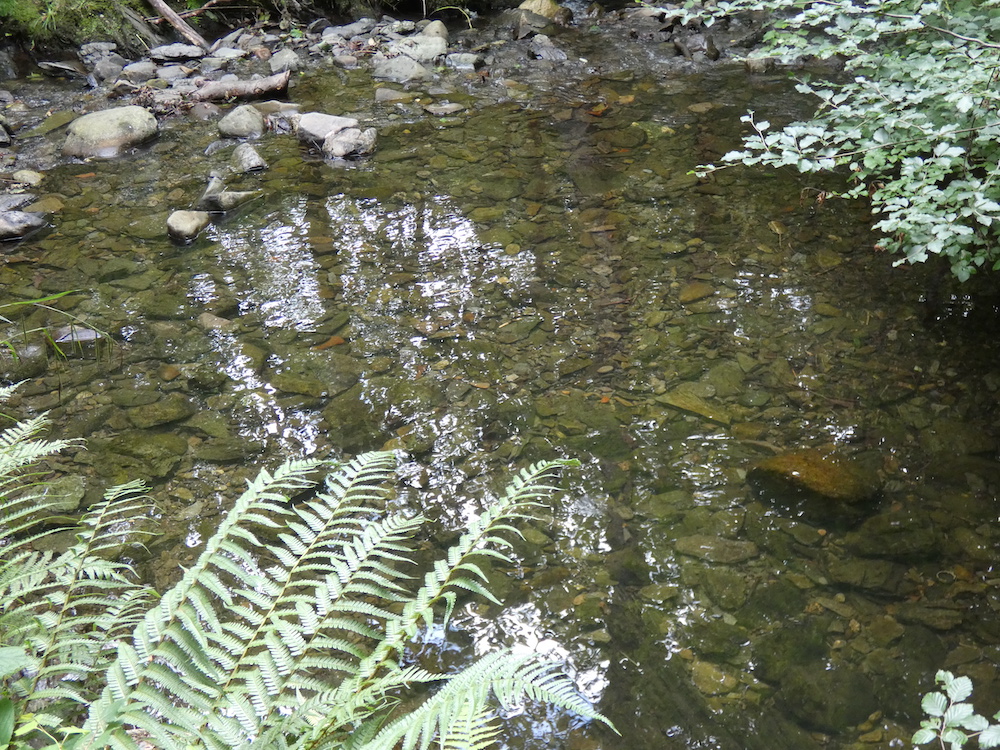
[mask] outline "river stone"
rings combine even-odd
[[[299,139],[315,143],[321,144],[332,134],[348,128],[357,128],[359,122],[353,118],[343,117],[316,112],[310,112],[301,115],[298,120],[297,131]]]
[[[677,553],[691,556],[711,562],[722,564],[733,564],[751,559],[759,555],[759,548],[752,542],[727,539],[722,537],[707,535],[693,535],[675,540],[675,549]]]
[[[554,0],[524,0],[518,7],[519,10],[524,10],[535,14],[550,20],[559,20],[564,18],[569,11]]]
[[[447,53],[447,40],[441,37],[417,35],[402,39],[392,44],[389,49],[389,54],[404,55],[421,63],[433,61]]]
[[[357,384],[331,400],[321,414],[327,425],[326,435],[331,444],[349,453],[357,453],[378,448],[385,440],[379,419],[368,402],[361,384]]]
[[[69,125],[67,138],[62,149],[63,155],[84,158],[92,157],[111,158],[118,155],[122,150],[146,141],[155,136],[158,128],[156,118],[145,108],[133,105],[90,113],[78,118]]]
[[[48,365],[48,347],[41,343],[30,343],[22,345],[18,343],[15,347],[15,351],[11,352],[7,347],[0,348],[0,380],[11,382],[17,382],[35,377],[45,372]]]
[[[401,55],[393,57],[387,57],[383,55],[376,55],[373,60],[372,69],[372,76],[378,79],[389,80],[399,83],[429,79],[433,77],[431,71],[414,59],[406,55]]]
[[[552,61],[563,61],[569,58],[567,54],[556,46],[546,34],[536,34],[531,40],[529,47],[533,55],[538,59]]]
[[[127,65],[121,70],[126,79],[134,83],[142,83],[155,77],[157,73],[157,65],[150,61],[139,61]]]
[[[207,211],[181,210],[171,213],[167,220],[168,235],[172,238],[184,242],[193,241],[198,235],[210,222],[210,215]]]
[[[231,160],[231,163],[235,171],[242,173],[258,172],[267,169],[267,163],[260,155],[253,146],[248,143],[242,143],[234,149]]]
[[[718,695],[730,692],[738,686],[739,682],[737,678],[711,662],[696,660],[691,665],[691,674],[692,680],[700,692],[707,695]]]
[[[699,387],[704,384],[692,383],[683,383],[665,394],[655,397],[656,401],[680,410],[701,416],[724,425],[729,425],[732,419],[728,412],[722,407],[707,401],[699,392]]]
[[[244,138],[259,138],[265,131],[265,124],[263,115],[253,105],[240,105],[225,115],[218,123],[218,128],[221,135],[225,137]]]
[[[874,498],[880,490],[880,482],[876,473],[856,460],[840,455],[812,449],[803,449],[764,459],[751,468],[747,475],[747,481],[758,497],[785,507],[797,508],[802,515],[822,519],[823,515],[843,512],[849,515],[862,504]]]
[[[714,294],[715,290],[713,286],[703,281],[693,281],[684,285],[681,289],[678,295],[678,299],[681,304],[688,304],[708,297]]]
[[[158,61],[173,61],[192,60],[199,59],[205,56],[205,50],[198,46],[194,45],[179,43],[174,43],[153,48],[148,53],[149,57]]]
[[[185,419],[197,411],[196,407],[189,398],[180,393],[175,392],[167,395],[155,403],[133,408],[128,411],[128,416],[133,425],[139,428],[144,429]]]
[[[44,485],[42,502],[46,510],[55,513],[72,513],[79,508],[86,494],[87,485],[83,477],[76,475],[67,475],[58,478]]]
[[[298,71],[302,66],[302,62],[297,53],[293,50],[285,48],[274,53],[268,62],[272,75],[286,71]]]
[[[0,211],[0,241],[17,240],[40,228],[44,227],[47,223],[43,215],[39,213],[19,211]]]
[[[836,665],[832,666],[819,662],[809,666],[793,668],[784,676],[776,698],[807,727],[825,732],[837,732],[858,725],[879,708],[871,681],[860,672]]]
[[[367,155],[373,153],[376,147],[377,135],[375,128],[360,129],[351,127],[331,134],[323,141],[322,150],[324,155],[330,158],[342,158],[349,155]]]
[[[481,55],[469,52],[462,52],[460,53],[452,53],[447,55],[445,61],[446,65],[451,68],[462,71],[472,71],[477,70],[484,65],[484,59]]]

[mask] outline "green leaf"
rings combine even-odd
[[[7,748],[12,737],[15,721],[15,710],[13,702],[8,698],[0,698],[0,750]]]
[[[1000,746],[1000,725],[991,725],[982,731],[979,737],[979,743],[981,748],[991,748]]]
[[[973,685],[971,679],[966,676],[961,676],[952,680],[945,685],[945,690],[948,697],[954,702],[963,701],[971,695],[973,691]]]
[[[914,745],[919,745],[931,742],[937,739],[938,733],[932,729],[926,728],[922,728],[914,734],[911,740]]]
[[[31,664],[32,660],[23,648],[10,646],[6,647],[0,647],[0,678],[6,678],[27,667]]]
[[[933,692],[925,695],[921,703],[922,709],[928,716],[943,717],[948,707],[948,700],[944,694],[937,692]]]

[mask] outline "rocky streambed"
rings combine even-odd
[[[731,170],[701,182],[689,170],[738,144],[740,116],[749,106],[777,122],[801,109],[783,71],[747,70],[732,43],[752,42],[752,24],[715,32],[678,24],[671,11],[643,8],[611,14],[514,12],[475,29],[388,20],[311,27],[296,35],[241,28],[208,53],[188,49],[183,59],[118,60],[106,45],[84,54],[97,87],[32,77],[7,80],[3,115],[13,138],[1,153],[8,200],[41,219],[24,240],[0,245],[0,310],[18,357],[0,360],[5,380],[26,380],[7,410],[22,416],[49,410],[57,436],[86,438],[88,447],[49,465],[71,513],[113,483],[139,478],[150,482],[163,535],[145,551],[125,550],[154,581],[170,581],[255,470],[291,455],[345,455],[388,445],[407,452],[398,502],[422,506],[447,531],[471,515],[516,467],[556,454],[582,460],[544,522],[526,529],[519,569],[493,572],[505,609],[472,602],[449,631],[429,637],[452,659],[499,642],[570,656],[579,686],[617,723],[624,737],[531,710],[516,718],[509,748],[899,748],[918,724],[920,699],[940,667],[972,676],[982,712],[1000,708],[997,660],[997,363],[990,346],[998,312],[988,279],[954,287],[937,267],[896,268],[873,248],[864,207],[814,199],[827,186],[788,175]],[[81,114],[126,106],[155,113],[155,131],[109,159],[66,153],[67,129]],[[370,154],[335,153],[300,127],[309,114],[343,118],[377,135]],[[287,89],[232,102],[194,99],[208,85],[261,81],[287,72]],[[179,211],[205,211],[203,226],[171,240],[169,220]],[[231,131],[234,111],[246,107],[247,131]],[[63,293],[41,306],[11,304]],[[223,206],[227,191],[247,198]]]

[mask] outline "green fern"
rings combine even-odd
[[[77,544],[62,554],[34,550],[37,516],[27,506],[45,497],[25,473],[33,461],[67,444],[35,440],[45,421],[31,420],[0,435],[0,578],[0,686],[13,703],[0,703],[0,731],[12,715],[14,746],[51,744],[69,748],[205,748],[224,750],[244,745],[266,748],[385,750],[437,747],[446,750],[477,750],[492,746],[500,731],[493,707],[510,707],[528,699],[551,703],[593,720],[605,721],[554,665],[500,651],[484,656],[457,674],[437,674],[403,663],[404,653],[421,629],[449,619],[461,595],[476,594],[494,601],[481,565],[485,558],[505,562],[515,528],[553,491],[552,479],[567,461],[541,462],[519,473],[508,488],[422,576],[412,577],[415,539],[426,519],[384,511],[398,457],[390,452],[372,452],[340,464],[316,460],[291,461],[254,479],[178,583],[158,598],[126,565],[112,560],[128,520],[147,515],[148,503],[137,484],[113,490],[81,519]]]

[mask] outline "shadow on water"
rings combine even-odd
[[[89,451],[75,456],[98,483],[144,477],[153,482],[166,533],[144,565],[160,583],[191,555],[253,468],[287,455],[352,453],[386,445],[409,453],[400,503],[420,503],[447,528],[471,516],[514,467],[557,454],[583,460],[548,517],[526,531],[519,570],[492,572],[506,609],[470,603],[456,621],[450,655],[501,642],[570,658],[578,684],[619,725],[623,738],[559,715],[516,716],[509,748],[728,748],[896,747],[917,725],[920,696],[939,667],[971,674],[986,711],[997,709],[996,541],[996,396],[1000,380],[990,346],[998,309],[987,278],[957,287],[938,266],[892,269],[891,259],[873,252],[863,208],[814,200],[816,186],[789,175],[730,170],[702,183],[688,171],[738,143],[739,116],[750,103],[767,116],[792,117],[789,87],[777,78],[749,78],[740,70],[661,76],[594,63],[569,77],[543,64],[518,84],[457,82],[451,97],[474,105],[458,115],[430,118],[418,105],[371,105],[369,83],[352,74],[315,73],[292,94],[306,105],[363,110],[380,125],[380,151],[360,165],[325,165],[286,135],[258,144],[272,168],[242,185],[263,195],[183,248],[164,240],[165,216],[197,199],[207,172],[228,157],[201,155],[215,137],[209,126],[175,119],[154,146],[125,160],[53,167],[45,187],[61,203],[51,233],[11,248],[0,281],[15,299],[80,288],[58,304],[116,337],[123,349],[118,361],[55,360],[28,374],[16,407],[24,412],[50,409],[61,434],[88,437]],[[749,492],[745,474],[760,459],[799,448],[832,448],[879,477],[883,492],[849,525],[784,511]],[[28,327],[52,321],[33,312]]]

